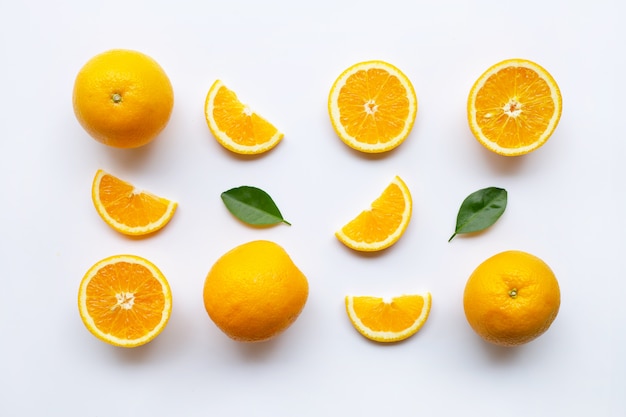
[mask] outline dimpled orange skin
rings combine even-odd
[[[239,246],[231,250],[218,259],[209,272],[205,280],[203,297],[206,310],[212,321],[227,335],[236,341],[253,342],[268,340],[285,331],[297,318],[305,305],[308,295],[308,281],[302,272],[298,269],[284,249],[275,243],[267,241],[253,241]]]
[[[76,117],[83,128],[96,140],[106,145],[118,148],[136,148],[150,143],[166,126],[170,118],[173,107],[174,96],[172,86],[166,73],[154,59],[137,51],[118,49],[104,52],[91,58],[81,69],[76,77],[73,92],[73,106]]]
[[[556,277],[548,265],[536,256],[520,251],[507,251],[492,256],[477,267],[468,279],[464,293],[464,310],[469,324],[484,340],[497,345],[510,347],[525,344],[535,339],[547,331],[556,317],[560,306],[560,289]]]

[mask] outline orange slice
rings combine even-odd
[[[371,296],[346,296],[345,301],[346,309],[349,319],[358,332],[367,338],[379,342],[394,342],[403,340],[417,333],[422,327],[428,318],[431,306],[431,293],[415,294],[397,296],[390,299]]]
[[[494,65],[481,75],[471,89],[468,100],[467,109],[470,129],[478,141],[488,149],[496,153],[507,156],[524,155],[541,147],[553,133],[559,121],[562,110],[562,97],[558,86],[553,77],[541,66],[531,61],[523,59],[509,59]]]
[[[92,186],[92,199],[97,212],[106,223],[114,229],[124,234],[137,236],[152,233],[162,228],[170,221],[177,207],[177,203],[155,195],[149,192],[136,189],[133,185],[114,176],[102,170],[98,170],[94,178]]]
[[[205,102],[205,117],[209,128],[216,140],[227,149],[238,154],[260,154],[273,148],[280,142],[284,135],[273,125],[240,101],[235,93],[226,87],[221,81],[217,79],[209,90]]]
[[[115,255],[99,261],[88,270],[81,282],[78,295],[78,304],[80,316],[88,330],[99,339],[113,345],[123,347],[134,347],[142,345],[154,339],[165,327],[170,317],[172,306],[172,296],[168,282],[159,269],[146,259],[133,255]]]
[[[405,231],[411,218],[412,210],[412,199],[409,189],[400,177],[396,176],[380,195],[371,204],[370,208],[366,209],[335,233],[336,237],[347,246],[357,251],[378,251],[386,248],[397,242]]]
[[[354,149],[368,153],[378,153],[392,150],[401,144],[409,134],[413,126],[417,111],[417,98],[413,87],[407,76],[394,66],[382,61],[368,61],[355,64],[344,71],[335,81],[330,91],[328,102],[328,110],[333,128],[343,142]]]

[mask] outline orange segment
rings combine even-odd
[[[116,255],[99,261],[89,269],[81,281],[78,297],[78,303],[80,316],[88,330],[99,339],[116,346],[127,347],[134,347],[145,344],[155,338],[165,327],[171,314],[172,300],[169,284],[158,268],[146,259],[132,255]]]
[[[369,61],[356,64],[347,69],[336,79],[329,94],[328,107],[331,122],[336,132],[343,142],[355,149],[363,152],[374,153],[389,151],[402,143],[411,131],[417,112],[417,100],[414,89],[409,79],[397,67],[382,61]]]
[[[149,234],[162,228],[170,221],[177,207],[177,203],[155,195],[146,191],[137,190],[133,185],[99,169],[94,178],[92,186],[92,199],[97,212],[106,223],[114,229],[122,233],[135,236]]]
[[[429,292],[424,294],[414,294],[397,296],[387,300],[381,297],[367,296],[346,296],[345,301],[347,314],[351,322],[358,332],[369,339],[380,342],[394,342],[406,339],[416,333],[424,324],[428,318],[431,306],[431,296]]]
[[[240,101],[235,93],[224,85],[221,81],[217,80],[210,88],[205,101],[205,117],[209,128],[216,140],[223,146],[233,152],[240,154],[258,154],[268,151],[273,148],[280,142],[284,135],[273,125]]]
[[[509,156],[523,155],[535,150],[545,144],[556,128],[562,112],[562,98],[558,85],[550,74],[538,64],[524,59],[508,59],[493,66],[480,76],[473,86],[469,94],[467,110],[470,129],[478,141],[488,149],[499,154]]]
[[[336,237],[347,246],[353,249],[361,251],[376,251],[384,249],[396,243],[403,234],[408,226],[412,212],[412,199],[409,189],[400,177],[396,176],[375,201],[373,201],[369,209],[363,211],[357,216],[336,232]]]

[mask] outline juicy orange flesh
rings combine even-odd
[[[99,197],[102,204],[110,216],[118,222],[131,227],[145,226],[161,218],[167,210],[170,202],[146,192],[137,193],[134,186],[111,175],[104,175],[101,179],[99,186]]]
[[[530,145],[536,142],[545,131],[556,109],[548,84],[534,70],[523,67],[507,67],[489,77],[476,96],[476,121],[485,136],[505,148],[515,148]],[[507,109],[511,115],[507,114]]]
[[[389,302],[385,302],[383,298],[377,297],[354,297],[353,306],[356,315],[362,322],[365,326],[374,331],[400,332],[412,326],[421,314],[424,304],[424,300],[422,296],[414,295],[409,295],[394,298]]]
[[[122,339],[133,340],[144,336],[154,329],[161,321],[165,303],[162,285],[147,268],[141,265],[127,262],[118,263],[104,266],[91,279],[86,289],[86,305],[88,314],[94,321],[96,327],[102,332]]]
[[[370,209],[364,211],[347,224],[346,224],[342,230],[347,236],[356,241],[370,243],[384,240],[397,230],[402,221],[406,203],[402,191],[398,185],[391,183],[383,192],[372,204]]]
[[[340,120],[347,133],[361,142],[371,144],[388,142],[398,136],[403,130],[409,114],[409,102],[407,98],[407,91],[398,78],[381,69],[359,70],[347,79],[346,84],[342,87],[338,97],[338,106],[340,110]]]
[[[214,104],[213,117],[219,129],[222,131],[235,142],[244,146],[252,146],[268,142],[277,132],[277,129],[270,123],[255,113],[251,112],[244,104],[239,101],[235,93],[227,88],[222,86],[217,93],[214,99]]]

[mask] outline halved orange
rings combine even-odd
[[[507,156],[523,155],[535,150],[545,144],[554,131],[560,119],[562,108],[562,99],[559,87],[548,71],[534,62],[524,59],[508,59],[494,65],[484,72],[472,86],[468,99],[467,110],[470,129],[478,141],[488,149],[496,153]]]
[[[345,70],[335,81],[330,91],[328,102],[328,110],[333,128],[343,142],[354,149],[368,153],[379,153],[394,149],[406,139],[413,127],[417,111],[417,98],[412,84],[407,76],[395,66],[383,61],[376,60],[357,63]]]
[[[177,203],[146,191],[138,190],[135,186],[100,169],[96,173],[92,185],[92,200],[98,213],[105,222],[114,229],[124,234],[137,236],[152,233],[164,227],[170,220],[174,214],[177,207]]]
[[[335,234],[338,239],[347,246],[357,251],[378,251],[386,248],[397,242],[404,233],[410,221],[412,212],[412,200],[410,192],[404,181],[397,175],[378,197],[372,202],[370,207],[362,212],[346,224]]]
[[[240,154],[260,154],[274,148],[282,139],[284,135],[272,124],[239,100],[235,93],[224,85],[222,81],[216,80],[209,90],[205,102],[205,116],[209,129],[217,141],[228,150]]]
[[[165,327],[170,317],[172,306],[172,296],[168,282],[159,269],[150,261],[135,255],[116,255],[101,260],[92,266],[84,276],[80,284],[78,296],[79,313],[84,324],[91,333],[99,339],[113,345],[123,347],[134,347],[142,345],[154,339]]]
[[[349,295],[345,297],[346,311],[351,322],[357,331],[367,338],[379,342],[395,342],[403,340],[417,333],[425,323],[429,315],[432,301],[429,292],[422,294],[405,294],[388,299],[372,296],[355,296]]]

